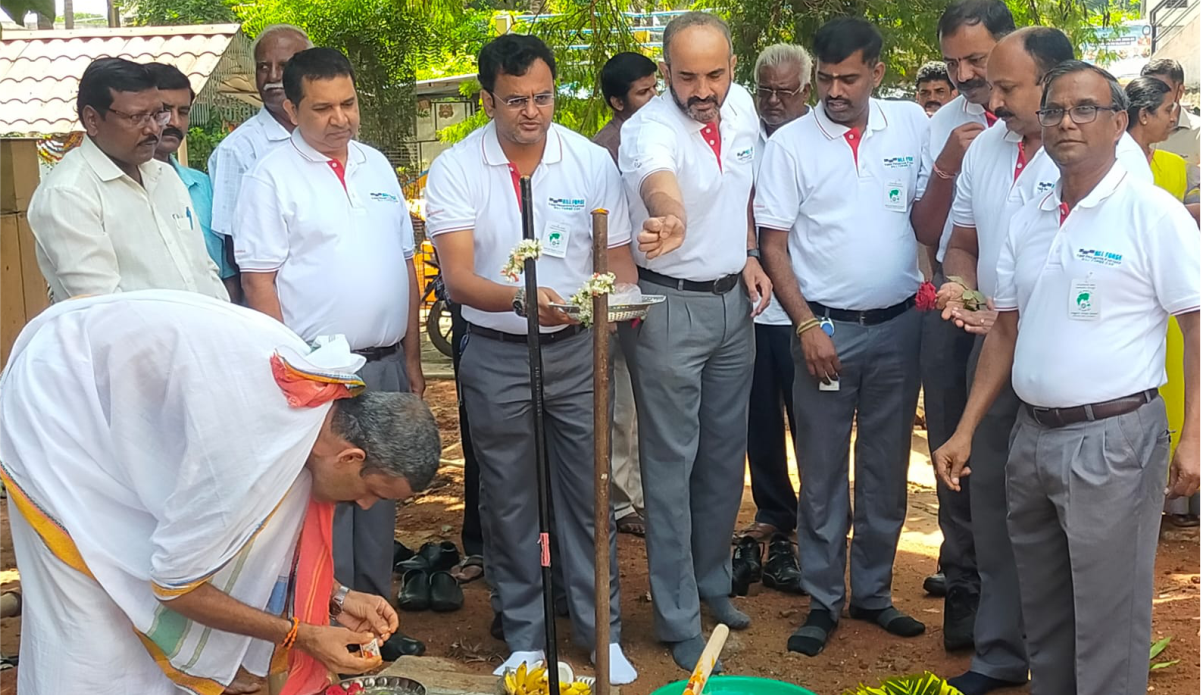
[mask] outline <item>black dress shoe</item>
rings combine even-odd
[[[501,641],[505,641],[505,636],[502,615],[499,613],[494,613],[494,616],[490,626],[490,635],[497,640]]]
[[[460,561],[460,554],[454,543],[449,541],[429,542],[422,545],[417,556],[425,560],[431,572],[444,571],[450,571]]]
[[[935,597],[945,597],[947,593],[947,587],[945,575],[940,571],[926,577],[923,582],[923,588],[926,593]]]
[[[437,571],[429,576],[429,607],[436,612],[444,612],[455,611],[463,607],[464,600],[464,594],[458,583],[448,571]]]
[[[978,595],[958,586],[949,589],[944,602],[944,616],[943,639],[945,650],[949,652],[971,649],[974,645],[974,628],[979,600]]]
[[[732,555],[732,575],[731,596],[746,596],[752,583],[760,581],[762,577],[762,558],[760,545],[755,539],[749,536],[744,536],[738,540]]]
[[[802,595],[806,594],[801,584],[801,575],[798,559],[791,540],[785,534],[775,534],[769,544],[767,560],[763,568],[763,582],[765,586],[784,592]]]
[[[402,580],[402,586],[397,598],[399,609],[412,612],[423,611],[430,607],[431,598],[430,575],[425,569],[417,567],[405,570]]]
[[[399,541],[394,540],[393,566],[395,571],[400,572],[399,565],[410,559],[415,555],[413,551]]]
[[[412,656],[419,656],[425,653],[425,644],[418,640],[398,632],[391,635],[380,648],[381,658],[385,661],[392,662],[405,655]]]

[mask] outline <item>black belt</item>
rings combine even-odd
[[[731,274],[713,281],[700,282],[674,278],[638,266],[639,279],[681,291],[702,292],[723,295],[734,289],[738,284],[741,278],[741,274]]]
[[[829,318],[836,321],[860,324],[866,326],[881,324],[899,316],[915,305],[915,295],[902,302],[887,308],[860,311],[831,308],[816,302],[811,301],[807,302],[815,316],[819,318]]]
[[[390,346],[369,348],[351,351],[354,353],[364,357],[370,362],[379,360],[392,355],[401,350],[401,345],[399,342]]]
[[[468,322],[468,332],[485,338],[502,342],[526,344],[529,340],[526,334],[511,334],[484,327]],[[549,345],[579,335],[587,330],[583,325],[570,325],[563,329],[552,333],[540,333],[540,341],[541,345]]]
[[[1158,389],[1151,389],[1132,395],[1098,403],[1066,408],[1042,408],[1025,404],[1028,413],[1038,424],[1051,428],[1058,428],[1081,422],[1102,420],[1127,414],[1158,397]]]

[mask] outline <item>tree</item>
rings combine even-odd
[[[130,5],[133,25],[138,26],[188,25],[195,24],[216,24],[237,22],[237,18],[229,0],[134,0]]]
[[[55,16],[55,6],[53,0],[0,0],[0,9],[11,18],[14,23],[24,25],[26,15],[32,12],[37,14],[39,19],[39,28],[45,28],[43,18],[48,17],[52,23]]]
[[[885,85],[908,84],[921,64],[941,54],[937,41],[937,22],[947,5],[948,0],[907,0],[901,3],[890,0],[701,0],[698,5],[722,14],[730,24],[735,53],[739,56],[737,75],[740,82],[753,84],[753,64],[759,52],[769,45],[780,42],[797,43],[810,47],[814,33],[825,21],[840,16],[862,17],[877,25],[884,37],[884,59],[888,68]],[[1096,30],[1087,23],[1091,13],[1083,0],[1006,0],[1018,25],[1043,24],[1057,27],[1065,31],[1077,47],[1093,38]]]

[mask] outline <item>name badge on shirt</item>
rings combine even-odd
[[[543,253],[558,258],[565,258],[570,236],[570,229],[567,224],[559,222],[551,222],[546,224],[544,229],[542,241]]]
[[[893,180],[888,182],[884,188],[884,203],[887,210],[898,212],[906,212],[908,208],[907,182],[900,180]]]
[[[1100,318],[1100,306],[1096,283],[1090,280],[1075,279],[1071,283],[1068,301],[1068,314],[1071,319],[1075,320],[1092,321]]]

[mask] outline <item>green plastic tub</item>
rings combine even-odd
[[[811,694],[815,693],[797,685],[770,679],[748,676],[735,676],[715,675],[710,678],[705,687],[703,694],[726,695],[734,695]],[[680,680],[664,686],[651,693],[657,695],[675,695],[683,693],[688,680]]]

